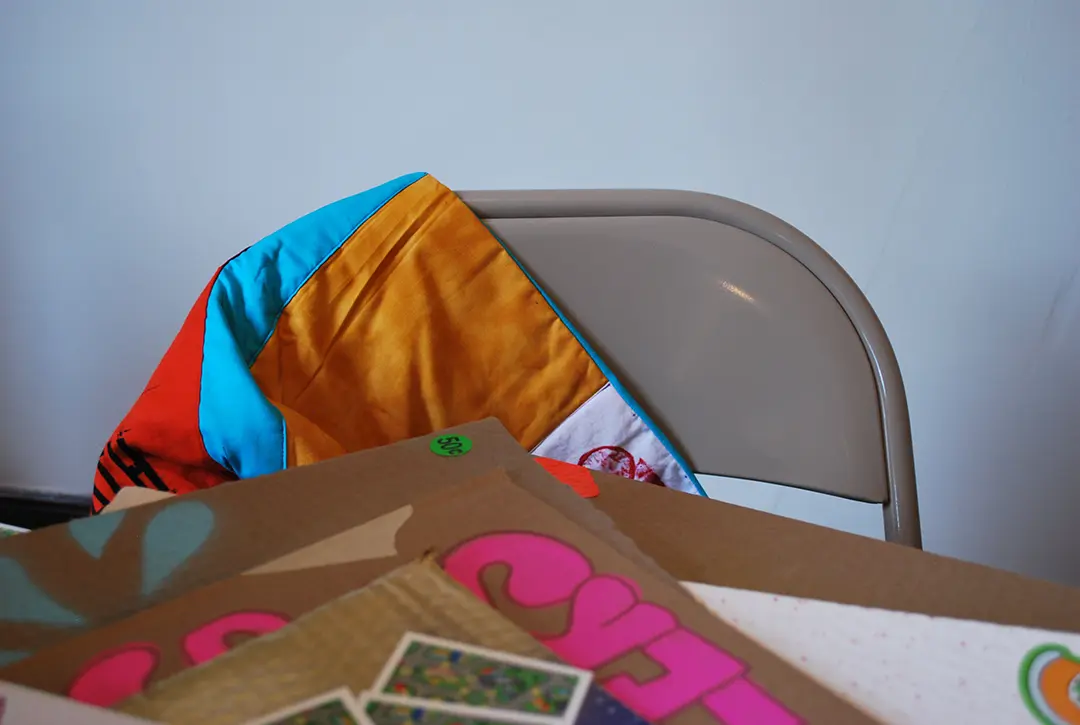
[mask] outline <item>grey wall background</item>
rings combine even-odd
[[[1070,0],[918,0],[602,1],[365,3],[352,1],[206,0],[3,0],[0,11],[0,485],[87,493],[99,447],[136,397],[213,269],[236,251],[311,209],[410,170],[428,170],[454,188],[669,187],[715,192],[759,206],[798,226],[826,248],[864,289],[894,342],[908,387],[927,549],[1080,585],[1080,550],[1075,539],[1080,508],[1080,240],[1077,199],[1080,179],[1080,5]]]

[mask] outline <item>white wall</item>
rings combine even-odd
[[[894,342],[909,391],[926,548],[1080,585],[1076,522],[1080,506],[1080,204],[1080,6],[1072,0],[833,0],[656,2],[591,0],[412,2],[241,0],[5,0],[0,18],[0,483],[87,493],[99,448],[141,389],[212,270],[240,248],[317,206],[411,170],[428,170],[454,188],[587,187],[675,187],[720,193],[763,207],[803,229],[834,255],[864,289]]]

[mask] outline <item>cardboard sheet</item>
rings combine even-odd
[[[0,651],[26,653],[128,615],[196,588],[228,577],[350,528],[362,520],[405,506],[413,499],[502,466],[515,482],[540,499],[559,508],[575,523],[581,524],[654,573],[667,576],[594,507],[579,505],[579,497],[566,486],[553,484],[550,476],[515,442],[496,420],[486,420],[451,430],[465,431],[475,444],[470,454],[456,458],[433,455],[428,444],[441,433],[259,478],[228,483],[209,490],[145,504],[0,540],[0,590],[11,593],[0,605]]]
[[[121,489],[109,503],[102,509],[102,513],[112,513],[136,506],[170,498],[176,494],[168,492],[139,487],[129,486]]]
[[[289,562],[273,576],[308,577],[311,556],[337,556],[305,549],[332,536],[344,537],[326,548],[340,553],[342,547],[367,545],[354,530],[358,523],[394,513],[413,502],[501,466],[518,486],[561,512],[661,581],[680,579],[879,608],[1080,633],[1080,590],[1024,577],[606,475],[593,474],[601,494],[585,502],[566,486],[556,485],[540,466],[492,419],[453,429],[473,439],[469,455],[446,459],[430,453],[430,436],[252,480],[237,482],[175,500],[165,500],[0,541],[0,663],[22,659],[44,647],[71,639],[78,656],[99,653],[107,640],[96,629],[190,592],[195,605],[176,608],[172,621],[177,637],[199,625],[217,595],[216,585],[273,560]],[[305,612],[386,570],[381,559],[337,563],[359,579],[338,581],[336,593],[297,586],[289,605]],[[175,644],[159,658],[164,671],[177,671],[186,661]],[[62,692],[71,680],[50,687]]]
[[[108,707],[154,683],[206,661],[222,651],[221,647],[207,651],[189,644],[219,632],[254,635],[272,632],[329,601],[362,587],[391,569],[423,555],[429,546],[424,541],[399,552],[397,534],[416,509],[411,503],[365,521],[364,511],[356,511],[356,526],[248,570],[243,575],[224,579],[193,590],[119,620],[83,632],[45,648],[3,670],[4,677],[47,691],[71,696]],[[124,670],[139,671],[138,677],[116,676],[117,668],[113,663],[126,663]],[[425,497],[418,498],[416,506],[425,506]]]
[[[179,669],[202,656],[189,642],[208,640],[222,648],[228,629],[220,619],[240,613],[259,616],[249,632],[290,620],[427,551],[439,552],[444,570],[572,665],[594,670],[610,691],[648,720],[678,725],[722,721],[735,725],[752,722],[787,724],[803,720],[860,724],[871,719],[714,616],[665,575],[657,575],[508,480],[499,470],[413,500],[407,518],[393,510],[375,522],[379,531],[393,535],[393,543],[379,542],[374,551],[395,551],[391,557],[325,564],[314,547],[288,567],[260,567],[253,573],[220,582],[38,654],[3,671],[11,680],[63,693],[77,690],[102,663],[138,648],[152,656],[155,666]],[[372,540],[357,536],[336,541],[365,542],[357,553],[368,557]],[[576,497],[574,506],[587,509],[590,504]],[[574,493],[550,480],[546,485]]]
[[[676,495],[672,491],[559,463],[589,478],[592,485],[575,484],[591,498],[598,497],[601,485],[606,494],[598,504],[639,547],[676,577],[717,584],[725,582],[739,588],[844,602],[857,605],[1031,627],[1080,631],[1080,590],[995,569],[869,539],[720,502]],[[145,491],[150,495],[122,503],[126,506],[160,499],[160,492]],[[932,586],[903,584],[912,577],[932,582]],[[722,548],[728,553],[722,558],[712,554]]]
[[[1014,625],[1080,632],[1080,590],[979,565],[891,544],[720,502],[678,495],[672,491],[619,477],[578,469],[595,482],[586,497],[595,499],[603,489],[604,499],[593,501],[651,558],[677,578],[857,605]],[[160,498],[151,491],[140,503]],[[723,558],[714,554],[723,549]]]
[[[541,644],[447,577],[434,562],[407,563],[359,590],[345,595],[305,615],[280,630],[248,642],[206,664],[160,682],[122,704],[119,710],[151,720],[180,725],[230,725],[258,717],[342,686],[355,694],[369,688],[402,635],[411,630],[539,659],[555,659]]]
[[[1025,577],[1017,574],[756,511],[601,474],[594,474],[602,493],[593,501],[659,565],[678,579],[871,607],[1061,631],[1080,632],[1080,589]]]

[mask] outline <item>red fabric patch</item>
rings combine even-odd
[[[599,495],[599,489],[590,472],[583,467],[549,458],[536,456],[536,461],[550,474],[563,483],[569,486],[582,497],[591,498]]]
[[[138,400],[110,438],[99,458],[95,476],[92,511],[97,512],[113,499],[119,488],[133,485],[180,493],[211,487],[237,477],[213,460],[206,450],[199,426],[199,409],[206,316],[209,294],[217,278],[216,273],[195,304]]]

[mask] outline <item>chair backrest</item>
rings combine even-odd
[[[518,258],[593,345],[698,472],[772,482],[884,505],[886,539],[914,546],[921,545],[908,411],[900,371],[884,329],[862,292],[833,259],[803,233],[764,211],[723,197],[691,192],[643,190],[461,191],[462,198]]]

